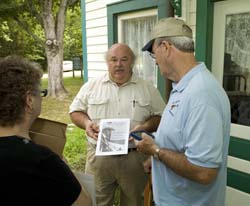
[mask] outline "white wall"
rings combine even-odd
[[[104,73],[107,69],[104,57],[106,50],[107,52],[108,46],[107,21],[107,4],[108,4],[120,1],[121,0],[86,0],[86,26],[87,44],[88,78],[90,79],[94,77],[98,76]]]

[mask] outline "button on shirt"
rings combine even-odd
[[[208,185],[203,185],[187,179],[178,175],[161,162],[153,159],[153,182],[154,198],[156,205],[168,206],[220,206],[224,205],[226,182],[226,175],[227,155],[230,133],[230,124],[231,120],[230,113],[230,106],[228,98],[221,86],[207,69],[202,62],[190,71],[176,84],[174,83],[168,104],[164,111],[155,139],[157,144],[162,148],[167,148],[182,153],[184,153],[190,163],[200,166],[210,168],[219,168],[218,177],[214,182]]]
[[[155,115],[161,115],[164,109],[165,104],[158,90],[150,83],[134,75],[133,74],[130,80],[119,87],[116,83],[112,82],[109,78],[108,73],[96,79],[94,79],[84,84],[70,106],[70,113],[77,111],[81,111],[87,113],[91,120],[99,123],[100,119],[119,118],[129,118],[131,122],[130,128],[132,128],[139,124],[141,124],[147,120],[150,116]],[[96,144],[96,141],[88,137],[88,139],[91,143]]]

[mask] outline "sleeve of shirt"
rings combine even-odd
[[[150,115],[159,115],[161,116],[163,112],[166,105],[160,93],[153,85],[149,84],[149,89],[151,96],[151,106],[152,110],[151,112],[152,114]]]
[[[196,165],[211,168],[218,168],[222,161],[223,134],[223,123],[219,111],[213,107],[208,105],[202,105],[196,107],[190,112],[184,128],[183,134],[185,142],[185,154],[190,162]]]
[[[72,205],[78,197],[81,191],[81,186],[80,184],[70,169],[60,158],[60,157],[55,154],[51,154],[46,158],[41,160],[38,167],[36,172],[38,177],[37,179],[37,183],[40,189],[41,195],[43,196],[41,201],[56,205]]]
[[[87,100],[87,96],[89,88],[88,86],[89,84],[87,83],[83,85],[78,93],[71,104],[69,108],[69,113],[76,112],[74,111],[79,111],[86,112],[87,110],[87,105],[88,107]]]

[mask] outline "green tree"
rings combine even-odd
[[[21,55],[38,62],[43,65],[43,68],[47,67],[46,66],[44,51],[44,49],[41,45],[36,43],[36,42],[30,35],[19,28],[17,23],[13,20],[12,19],[8,19],[6,20],[1,22],[0,25],[0,56],[5,56],[13,54]],[[37,28],[35,32],[38,36],[42,36],[41,28]],[[39,27],[39,25],[35,25],[34,27]],[[40,31],[40,34],[37,33]]]
[[[67,25],[65,29],[64,38],[64,58],[68,60],[69,60],[74,56],[81,56],[82,54],[82,38],[81,19],[81,11],[80,7],[76,7],[73,9],[68,10],[66,19]]]
[[[10,1],[6,0],[1,0],[0,5],[0,15],[1,21],[5,21],[8,24],[12,23],[9,19],[14,20],[17,25],[25,31],[29,36],[33,38],[35,44],[30,44],[30,48],[33,45],[40,45],[41,51],[44,51],[47,62],[48,78],[48,85],[49,95],[54,97],[63,98],[67,92],[63,85],[62,70],[63,55],[64,41],[63,41],[66,19],[66,13],[69,8],[73,8],[79,5],[79,0],[14,0]],[[13,40],[6,38],[4,31],[1,31],[0,37],[3,36],[3,40],[6,42]],[[19,40],[14,38],[15,34],[10,33],[9,36],[12,36],[17,43]],[[34,50],[36,51],[39,47],[35,47]],[[14,29],[13,32],[19,32]]]

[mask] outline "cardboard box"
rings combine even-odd
[[[59,122],[41,118],[37,118],[32,125],[30,131],[30,136],[33,141],[38,144],[46,146],[56,153],[57,153],[61,158],[63,154],[63,150],[66,142],[66,132],[67,124],[66,124]]]

